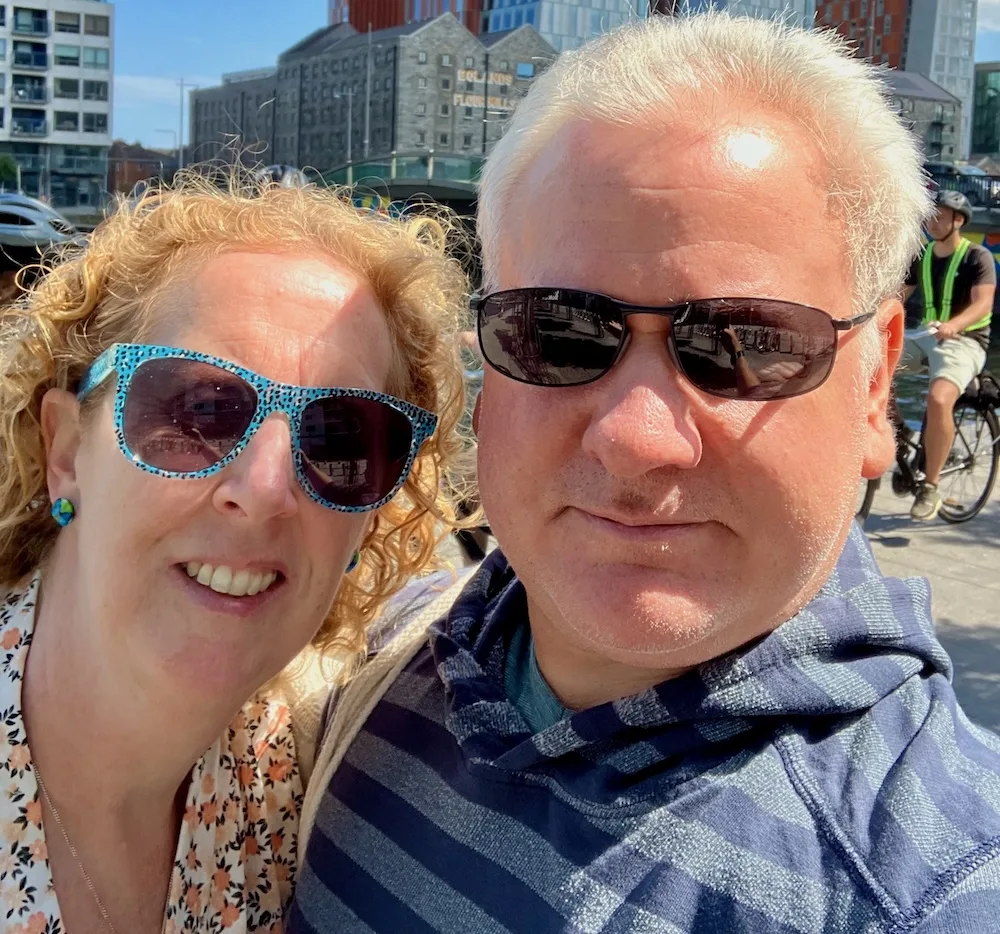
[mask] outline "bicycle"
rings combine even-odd
[[[1000,404],[1000,382],[985,368],[973,381],[956,403],[953,414],[956,429],[955,438],[939,481],[942,503],[939,514],[945,521],[956,524],[969,521],[981,511],[992,493],[1000,464],[1000,424],[996,412]],[[900,418],[896,423],[897,454],[896,467],[891,476],[892,490],[898,496],[916,495],[924,477],[925,454],[923,444],[923,434],[927,416],[916,439]],[[856,518],[863,524],[867,518],[882,478],[860,483]]]

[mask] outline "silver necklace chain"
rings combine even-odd
[[[102,901],[75,847],[70,838],[58,811],[46,789],[39,771],[36,766],[34,770],[36,782],[48,808],[51,812],[60,831],[68,849],[76,863],[83,879],[103,919],[105,925],[110,934],[118,934]]]

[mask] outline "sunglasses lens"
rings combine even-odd
[[[837,333],[829,316],[820,310],[795,304],[769,300],[710,299],[693,302],[675,317],[672,330],[677,364],[689,381],[704,392],[720,397],[753,400],[769,400],[799,395],[818,387],[829,375],[834,361]]]
[[[193,473],[211,467],[233,450],[252,421],[257,405],[256,390],[241,378],[211,364],[175,358],[145,360],[136,369],[129,385],[124,406],[124,434],[129,449],[147,466],[175,473]]]
[[[479,332],[484,358],[494,369],[510,378],[535,385],[552,386],[568,386],[585,384],[598,378],[612,366],[624,334],[623,317],[605,297],[581,291],[550,289],[524,289],[498,293],[485,299],[479,310]]]
[[[383,402],[356,397],[327,397],[310,402],[304,409],[300,429],[300,447],[303,470],[309,482],[321,498],[332,504],[343,507],[366,507],[378,502],[391,493],[402,477],[408,462],[413,436],[412,422],[403,413]]]

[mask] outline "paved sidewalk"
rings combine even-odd
[[[955,663],[955,690],[969,718],[1000,733],[1000,544],[1000,497],[997,492],[978,517],[963,525],[951,525],[939,519],[929,524],[914,523],[909,517],[910,500],[893,496],[887,477],[881,486],[865,528],[883,572],[895,576],[926,576],[932,584],[933,609],[940,639]]]

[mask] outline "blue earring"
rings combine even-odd
[[[56,499],[51,508],[51,514],[53,518],[59,526],[64,527],[68,525],[74,520],[76,512],[74,505],[70,500],[61,497]]]
[[[358,565],[360,561],[360,551],[355,551],[352,556],[348,566],[345,573],[349,573],[353,571]]]

